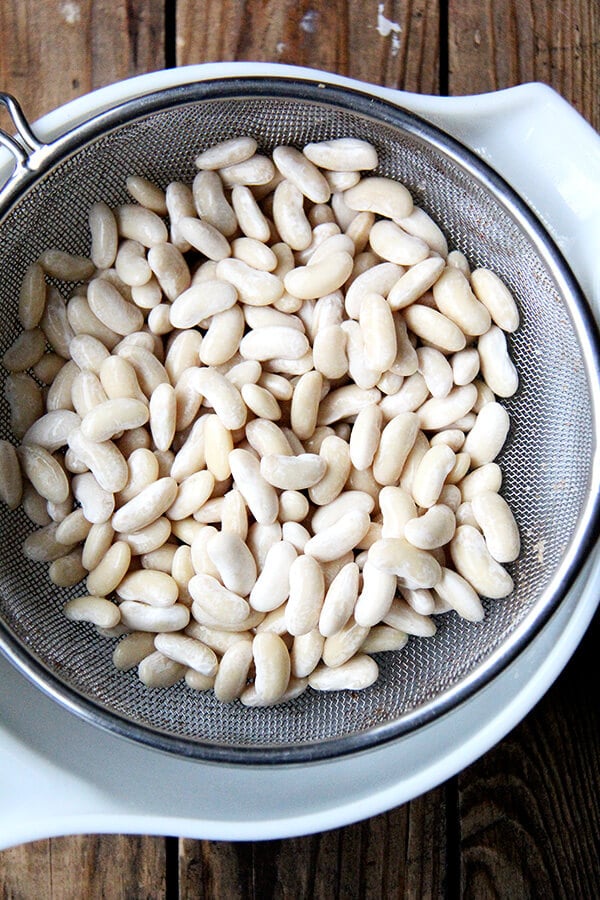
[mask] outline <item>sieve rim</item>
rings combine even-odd
[[[528,236],[553,275],[562,296],[570,301],[566,307],[580,342],[592,397],[594,442],[588,502],[570,546],[550,582],[519,626],[490,654],[452,687],[393,721],[352,734],[311,743],[227,746],[185,737],[132,721],[110,710],[61,681],[0,619],[0,649],[29,679],[60,704],[86,720],[126,738],[175,754],[210,762],[248,765],[293,764],[313,762],[373,749],[423,727],[447,713],[486,686],[511,663],[536,636],[564,598],[594,546],[600,520],[600,461],[597,435],[600,412],[600,340],[597,324],[585,297],[560,250],[534,213],[501,176],[463,144],[417,115],[369,93],[323,82],[267,76],[234,76],[184,84],[136,97],[91,117],[30,154],[28,161],[0,191],[0,223],[28,190],[53,169],[99,138],[125,125],[165,109],[208,100],[262,99],[273,98],[312,102],[349,111],[403,130],[429,145],[488,189]]]

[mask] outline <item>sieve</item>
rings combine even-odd
[[[79,590],[61,591],[47,583],[46,569],[22,558],[21,543],[32,527],[22,513],[2,510],[0,552],[0,645],[12,662],[51,697],[92,723],[156,748],[204,760],[237,763],[298,763],[341,756],[372,748],[410,733],[445,714],[486,685],[526,647],[561,603],[593,547],[598,523],[598,415],[599,405],[598,338],[586,301],[555,245],[537,220],[502,179],[456,141],[414,115],[367,94],[320,82],[247,76],[182,85],[125,102],[86,121],[47,144],[38,141],[15,102],[5,97],[19,136],[0,138],[15,156],[15,167],[0,197],[0,303],[3,310],[3,349],[17,336],[16,299],[24,269],[49,245],[84,254],[88,249],[87,212],[93,201],[125,202],[125,177],[135,171],[164,186],[172,180],[192,181],[196,153],[213,143],[240,134],[252,134],[265,152],[282,143],[297,144],[351,134],[374,142],[380,158],[379,173],[400,179],[447,234],[450,246],[465,253],[472,266],[489,266],[504,279],[519,303],[523,323],[509,344],[521,378],[520,391],[507,403],[512,431],[499,461],[504,473],[503,492],[517,517],[522,537],[522,555],[511,568],[516,590],[507,600],[486,602],[484,623],[468,624],[452,613],[438,618],[435,638],[411,638],[402,652],[379,655],[380,679],[367,691],[318,694],[311,691],[280,707],[253,709],[219,703],[212,694],[196,694],[180,684],[166,690],[148,691],[134,675],[112,669],[112,643],[62,616],[62,605]],[[9,437],[7,408],[0,415],[2,437]]]

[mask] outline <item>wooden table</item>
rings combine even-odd
[[[455,778],[406,805],[358,824],[310,837],[261,843],[223,843],[159,837],[80,836],[40,841],[0,853],[0,897],[27,900],[52,898],[271,897],[300,898],[408,897],[591,898],[600,896],[600,717],[596,693],[598,620],[563,674],[533,712],[494,749]],[[216,60],[256,60],[303,64],[410,91],[458,95],[493,90],[536,79],[552,85],[595,126],[600,129],[600,5],[597,0],[394,0],[380,4],[373,0],[279,0],[87,0],[0,0],[0,88],[16,94],[31,119],[94,88],[153,69]]]

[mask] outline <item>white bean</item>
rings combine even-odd
[[[363,178],[357,185],[344,192],[344,200],[347,206],[356,211],[369,211],[390,219],[400,219],[410,215],[413,209],[413,202],[409,191],[399,182],[393,179],[380,176],[369,176]]]
[[[26,268],[20,287],[18,306],[18,317],[23,329],[28,330],[36,328],[40,323],[44,312],[46,300],[46,290],[45,273],[39,262],[34,262]]]
[[[215,144],[200,153],[195,160],[196,167],[200,169],[214,170],[236,164],[250,158],[256,152],[257,144],[253,137],[246,136],[239,136]]]
[[[88,592],[95,596],[107,596],[113,592],[128,571],[131,559],[131,551],[128,545],[122,541],[117,541],[112,544],[103,557],[87,576],[86,585]]]
[[[440,351],[433,347],[419,347],[417,350],[418,370],[422,375],[431,395],[438,398],[444,398],[449,394],[454,384],[453,371],[446,357]],[[473,379],[469,379],[467,384]]]
[[[415,611],[405,600],[397,597],[393,601],[389,611],[384,618],[384,623],[409,634],[421,637],[432,637],[436,632],[436,625],[432,619]]]
[[[355,138],[338,138],[324,141],[309,143],[304,146],[303,152],[307,158],[316,165],[323,169],[342,172],[354,172],[370,170],[376,168],[378,164],[377,150],[368,142]]]
[[[273,161],[283,176],[290,181],[310,200],[315,203],[325,203],[329,200],[331,191],[325,177],[309,159],[307,155],[290,146],[278,146],[273,151]]]
[[[81,421],[81,431],[85,438],[91,441],[98,442],[106,441],[113,438],[122,431],[139,427],[148,421],[149,413],[147,404],[138,399],[126,398],[119,398],[107,400],[90,410]]]
[[[519,325],[519,312],[515,300],[508,288],[496,274],[490,270],[485,268],[474,269],[471,275],[471,286],[478,300],[486,306],[494,323],[504,331],[511,332],[515,331]]]
[[[167,215],[167,209],[164,191],[148,178],[136,174],[132,174],[126,178],[126,187],[131,196],[135,200],[141,205],[152,210],[161,216]]]
[[[64,615],[72,621],[88,622],[102,628],[111,628],[118,624],[121,619],[120,608],[110,601],[100,597],[86,595],[69,600],[63,608]]]
[[[472,511],[475,518],[484,535],[487,547],[492,557],[498,562],[502,563],[513,562],[520,554],[520,540],[518,527],[513,514],[506,500],[496,492],[483,492],[473,497],[471,503]]]
[[[120,235],[127,239],[138,241],[144,246],[148,248],[160,243],[165,242],[168,238],[167,228],[159,216],[154,212],[141,206],[130,204],[125,204],[115,208],[114,213]]]
[[[34,444],[23,444],[18,448],[17,453],[23,473],[28,479],[39,494],[47,500],[56,503],[61,503],[66,500],[69,495],[69,482],[63,468],[55,457],[44,448]]]
[[[505,334],[498,326],[492,325],[486,333],[480,336],[477,345],[480,358],[482,375],[486,383],[496,395],[503,398],[512,396],[517,390],[519,381],[518,374],[509,354]]]
[[[247,601],[236,593],[226,588],[215,578],[209,575],[202,573],[194,576],[189,583],[188,588],[193,600],[192,613],[196,619],[196,608],[199,612],[206,611],[212,617],[214,622],[221,626],[237,626],[244,622],[250,614],[250,607]]]
[[[370,627],[380,622],[389,611],[396,592],[397,580],[394,574],[382,571],[367,559],[362,571],[363,581],[363,587],[358,597],[354,611],[354,617],[357,624],[364,627]]]
[[[327,466],[326,460],[315,454],[301,454],[297,456],[279,455],[268,455],[263,457],[260,462],[260,473],[267,482],[274,487],[285,490],[302,490],[312,486],[321,480],[326,472]]]
[[[258,523],[265,525],[275,523],[278,511],[278,499],[276,491],[271,484],[267,482],[261,473],[260,464],[254,455],[248,451],[237,447],[229,455],[230,468],[238,489],[246,501],[251,512]]]
[[[87,297],[90,308],[96,317],[105,325],[120,335],[128,335],[140,330],[143,324],[143,313],[138,307],[126,300],[114,286],[104,278],[95,278],[88,284]]]
[[[16,509],[21,502],[23,493],[23,484],[18,456],[14,447],[8,440],[0,440],[0,497],[9,509]]]
[[[363,653],[358,653],[342,665],[333,668],[320,664],[308,677],[309,686],[318,691],[359,690],[367,688],[376,681],[379,674],[379,667],[373,658]]]
[[[222,702],[231,702],[240,697],[247,683],[250,667],[253,660],[253,653],[252,642],[245,640],[239,640],[226,649],[220,661],[214,684],[215,696]]]
[[[146,632],[132,632],[124,637],[116,646],[113,652],[112,661],[115,667],[120,670],[125,671],[139,665],[142,660],[153,652],[154,648],[154,634]]]
[[[323,603],[325,589],[323,573],[319,564],[314,558],[304,555],[299,555],[291,564],[289,572],[289,595],[285,609],[285,622],[288,633],[295,636],[306,634],[317,627]]]
[[[146,249],[139,241],[129,240],[123,240],[119,245],[114,264],[115,272],[123,284],[132,287],[141,287],[150,281],[152,273],[146,257]]]
[[[44,332],[38,327],[21,332],[15,340],[5,352],[1,363],[8,372],[23,372],[38,363],[44,353],[45,347],[45,339]]]
[[[214,477],[211,472],[205,470],[193,473],[179,483],[175,498],[165,511],[166,516],[173,521],[179,521],[189,517],[199,510],[212,494],[215,483]]]
[[[512,578],[505,568],[492,557],[486,545],[483,535],[476,529],[469,525],[462,525],[457,528],[454,536],[450,544],[450,554],[455,567],[459,574],[468,581],[479,595],[496,599],[508,596],[512,591],[514,586]]]
[[[445,398],[429,398],[417,411],[421,428],[425,430],[433,430],[446,429],[462,418],[472,409],[477,397],[477,389],[474,383],[453,388]]]
[[[410,520],[405,524],[404,534],[407,540],[414,546],[424,550],[429,550],[444,546],[450,541],[454,533],[456,525],[454,513],[449,507],[441,503],[437,503],[427,509],[423,515]]]
[[[91,277],[95,269],[94,263],[87,257],[69,253],[57,248],[51,248],[43,252],[39,258],[39,263],[48,275],[59,280],[76,282],[85,280]]]
[[[187,607],[179,603],[166,607],[153,607],[147,604],[132,600],[121,601],[119,607],[122,623],[132,630],[157,633],[168,632],[179,632],[187,626],[190,618],[190,612]]]
[[[341,556],[349,550],[353,550],[365,535],[370,525],[370,516],[365,510],[356,509],[346,513],[334,524],[322,529],[307,542],[304,548],[304,553],[321,562],[326,562]]]
[[[492,462],[501,450],[506,440],[510,426],[509,416],[505,408],[497,402],[492,402],[485,405],[478,413],[473,427],[467,435],[464,444],[464,450],[470,454],[471,464],[473,468]]]
[[[424,455],[416,471],[412,486],[412,494],[417,505],[426,508],[432,507],[437,502],[446,478],[452,469],[455,463],[456,456],[450,447],[444,444],[440,444],[429,449]]]
[[[312,237],[312,228],[303,210],[304,196],[298,187],[289,180],[285,179],[275,189],[273,200],[273,218],[278,232],[282,240],[294,250],[299,251],[304,250],[310,245]]]
[[[413,210],[409,216],[402,219],[398,219],[397,223],[407,232],[421,238],[430,246],[433,251],[437,253],[445,260],[448,254],[448,247],[445,235],[429,215],[420,207],[414,206]]]
[[[468,280],[459,269],[451,266],[444,270],[433,286],[433,296],[438,309],[442,313],[457,324],[460,329],[467,335],[482,335],[488,330],[491,324],[491,319],[489,311],[475,296],[472,291]]]
[[[186,635],[167,633],[158,634],[154,637],[155,648],[171,659],[204,675],[213,676],[217,673],[218,665],[217,658],[213,650],[200,641]]]
[[[384,219],[380,219],[372,226],[369,238],[370,246],[377,255],[383,259],[401,266],[412,266],[426,259],[430,252],[429,246],[421,239],[407,233],[394,222]]]
[[[403,315],[406,325],[419,337],[436,347],[443,352],[454,352],[462,350],[466,344],[466,338],[461,329],[449,318],[437,310],[419,303],[415,303],[403,310]]]
[[[185,667],[159,651],[155,650],[138,663],[137,672],[140,680],[147,688],[168,688],[180,681],[186,672]],[[128,609],[127,616],[134,617],[140,613]],[[152,617],[146,616],[147,620]]]
[[[284,279],[284,287],[290,294],[301,299],[314,299],[332,293],[342,286],[351,273],[353,264],[352,255],[342,250],[331,253],[327,258],[309,265],[297,267],[288,272]]]
[[[257,579],[257,569],[255,561],[248,547],[238,535],[225,532],[219,532],[207,543],[207,551],[218,572],[225,587],[243,596],[250,594]]]
[[[269,224],[254,196],[251,189],[244,185],[234,185],[231,194],[231,202],[241,230],[247,237],[266,242],[270,237],[270,229]]]
[[[373,474],[376,481],[382,485],[390,485],[397,484],[409,454],[415,442],[419,424],[418,416],[410,411],[399,414],[390,420],[382,430],[379,445],[373,459]]]
[[[165,513],[171,506],[175,499],[178,489],[177,481],[169,476],[158,479],[147,486],[115,512],[111,523],[116,531],[127,533],[136,531],[149,525]]]
[[[283,640],[274,633],[264,632],[256,635],[252,644],[255,669],[254,688],[261,702],[269,704],[278,702],[284,694],[290,680],[291,668],[289,653]]]
[[[441,573],[439,564],[431,553],[413,547],[409,542],[402,538],[384,538],[374,543],[368,551],[368,560],[377,568],[384,572],[395,575],[402,580],[403,584],[408,587],[429,588],[435,585],[439,579]]]

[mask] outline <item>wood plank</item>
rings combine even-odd
[[[375,897],[442,897],[446,870],[445,847],[446,826],[445,788],[441,787],[410,803],[357,824],[305,837],[275,841],[233,844],[229,842],[180,840],[179,890],[181,899],[223,897],[228,891],[241,899],[259,897],[264,900],[329,900],[334,898]]]
[[[163,838],[111,835],[95,837],[79,836],[50,839],[14,847],[0,854],[0,897],[10,900],[106,900],[134,900],[148,898],[159,900],[166,895],[165,842]]]
[[[323,69],[368,81],[408,90],[436,93],[439,89],[438,43],[439,23],[438,3],[427,0],[396,0],[379,5],[388,23],[378,17],[378,7],[373,3],[367,12],[363,0],[336,0],[330,3],[297,3],[293,0],[267,0],[261,3],[242,3],[237,0],[179,0],[177,7],[177,63],[181,65],[211,61],[246,60],[287,63]]]
[[[19,99],[30,119],[34,120],[46,112],[93,89],[129,76],[161,67],[164,63],[164,0],[54,0],[5,0],[0,6],[0,85]]]
[[[462,892],[464,897],[600,897],[600,868],[598,864],[598,849],[600,841],[600,712],[597,701],[597,652],[600,624],[598,619],[561,678],[537,707],[505,740],[459,776],[459,805],[461,817]]]
[[[553,86],[587,118],[596,129],[600,128],[600,108],[598,101],[600,86],[600,4],[586,0],[565,0],[559,4],[548,0],[522,0],[518,2],[499,2],[495,0],[449,0],[449,93],[454,94],[478,93],[507,87],[524,82],[538,80]]]

